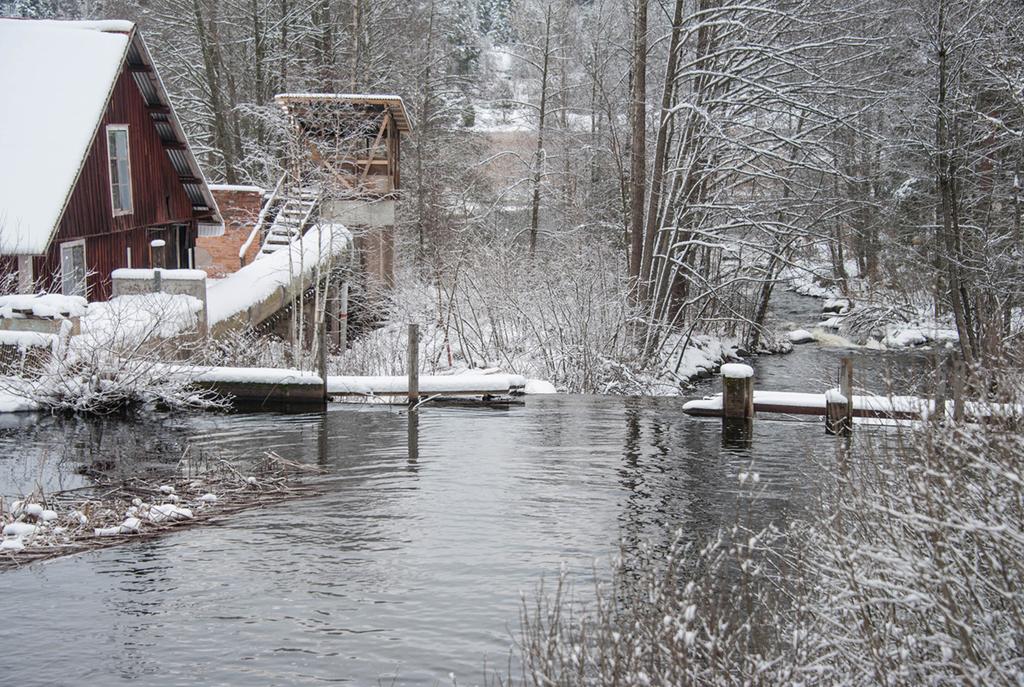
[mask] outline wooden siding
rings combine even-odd
[[[45,255],[35,259],[35,275],[49,275],[51,290],[60,291],[60,243],[85,238],[89,300],[106,300],[110,294],[110,272],[127,265],[127,248],[132,247],[132,267],[150,267],[149,247],[150,233],[147,228],[160,229],[159,225],[184,224],[190,227],[189,236],[193,246],[196,231],[191,203],[165,151],[140,93],[129,71],[122,67],[108,106],[93,141],[59,228]],[[133,209],[131,214],[113,216],[107,152],[106,126],[110,124],[127,124],[129,129],[129,147]]]

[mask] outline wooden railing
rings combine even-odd
[[[252,230],[246,240],[239,249],[240,266],[244,267],[246,263],[245,256],[256,237],[260,234],[265,223],[270,209],[274,205],[288,175],[286,171],[275,187],[271,195],[263,205]]]

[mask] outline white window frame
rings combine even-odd
[[[111,124],[106,127],[107,163],[109,183],[110,183],[110,195],[112,211],[114,217],[133,214],[134,200],[134,194],[131,179],[130,139],[129,128],[128,124]],[[111,167],[112,153],[110,146],[110,131],[125,131],[126,153],[127,181],[129,200],[129,207],[126,209],[118,209],[116,204],[115,193],[115,186]]]
[[[61,293],[65,295],[81,295],[88,298],[88,266],[86,248],[86,243],[84,239],[79,239],[60,243],[61,287]],[[68,293],[66,288],[69,278],[64,272],[64,250],[81,246],[83,259],[83,272],[81,278],[81,293]]]

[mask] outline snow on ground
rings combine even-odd
[[[91,303],[81,322],[81,335],[72,338],[71,345],[74,350],[132,348],[151,338],[168,338],[195,329],[203,303],[191,295],[159,293],[120,296],[105,302]]]
[[[303,279],[311,279],[317,266],[329,260],[340,261],[351,244],[351,234],[343,226],[334,224],[322,224],[309,230],[301,240],[284,249],[258,259],[234,273],[208,286],[208,324],[212,325],[229,319],[266,300],[281,288],[288,286],[301,275]]]

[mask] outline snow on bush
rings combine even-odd
[[[21,399],[26,407],[92,412],[106,412],[137,404],[158,404],[169,407],[206,407],[219,404],[212,394],[191,390],[188,371],[196,353],[182,336],[195,331],[202,302],[192,296],[161,293],[120,296],[109,301],[90,304],[81,320],[81,335],[71,336],[67,325],[52,347],[52,354],[23,361],[20,371],[0,378],[0,399]],[[167,359],[176,360],[175,374],[168,374]]]
[[[335,363],[333,374],[394,375],[406,373],[406,323],[420,324],[421,373],[442,374],[469,368],[498,368],[530,378],[547,380],[566,392],[675,395],[687,379],[716,370],[722,362],[737,356],[737,343],[707,334],[670,333],[652,359],[643,359],[631,330],[639,319],[621,272],[613,267],[620,256],[601,245],[588,245],[585,250],[535,255],[532,259],[513,246],[478,246],[460,256],[459,262],[426,277],[410,273],[402,274],[394,293],[389,317],[382,327],[351,337],[351,350]]]

